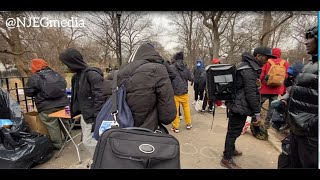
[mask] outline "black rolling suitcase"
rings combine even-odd
[[[173,135],[162,133],[155,133],[152,131],[144,128],[133,127],[129,128],[112,128],[109,130],[104,132],[99,139],[94,155],[93,160],[92,169],[180,169],[180,148],[178,140]]]

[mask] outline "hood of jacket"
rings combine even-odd
[[[198,69],[204,69],[204,65],[203,60],[199,59],[198,59],[196,63],[197,70]],[[201,66],[198,66],[198,62],[200,65]]]
[[[155,49],[153,45],[149,43],[145,43],[141,45],[132,53],[132,54],[129,59],[128,62],[129,63],[133,61],[141,61],[146,60],[150,62],[163,63],[164,61],[162,57],[160,55]]]
[[[183,63],[183,60],[179,59],[177,60],[176,61],[174,64],[180,71],[182,71],[187,68],[186,64]]]
[[[88,67],[88,65],[84,61],[82,56],[78,50],[71,48],[69,48],[60,54],[59,59],[66,65],[67,65],[70,70],[74,72],[80,72]]]
[[[86,68],[84,72],[92,71],[96,71],[98,73],[103,77],[104,75],[101,69],[97,67],[90,67]]]
[[[276,57],[277,58],[281,58],[281,49],[277,48],[273,48],[272,51],[272,55]]]
[[[248,62],[250,65],[254,70],[258,70],[261,69],[262,65],[262,64],[257,61],[253,56],[253,55],[248,52],[246,52],[242,54],[242,61],[244,62]]]

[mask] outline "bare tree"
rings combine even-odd
[[[206,27],[210,29],[213,34],[213,44],[214,44],[213,48],[212,57],[219,57],[220,45],[220,36],[223,34],[231,19],[233,13],[235,12],[214,11],[208,12],[201,11],[199,12],[203,17],[203,23]]]
[[[170,17],[171,23],[169,24],[175,26],[175,31],[171,33],[174,34],[179,37],[178,38],[179,44],[181,44],[185,49],[186,47],[187,54],[186,52],[187,57],[186,61],[189,65],[191,64],[195,64],[196,57],[199,56],[198,51],[200,45],[200,41],[201,41],[203,36],[202,25],[200,22],[200,17],[199,13],[190,11],[180,11],[182,12],[172,13]]]
[[[10,29],[6,26],[6,22],[8,18],[11,18],[18,19],[16,18],[23,14],[23,12],[0,12],[0,35],[5,39],[8,44],[10,48],[10,50],[4,49],[6,50],[1,50],[0,53],[4,53],[13,55],[16,66],[19,72],[22,76],[27,76],[30,72],[27,65],[28,61],[27,60],[23,58],[23,54],[27,52],[25,48],[23,46],[20,34],[20,29],[17,27]]]
[[[288,14],[283,18],[281,18],[273,20],[272,16],[271,11],[265,11],[263,14],[263,25],[262,32],[259,45],[262,46],[268,46],[270,38],[273,32],[281,25],[293,16],[293,12],[292,11],[288,12]]]
[[[139,44],[144,41],[150,41],[155,38],[155,37],[161,33],[161,31],[153,31],[152,26],[153,26],[152,21],[146,12],[138,12],[131,14],[131,15],[126,26],[124,27],[123,28],[123,36],[122,43],[125,49],[127,56],[125,57],[130,57],[135,47]]]

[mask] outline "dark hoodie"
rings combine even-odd
[[[84,61],[82,56],[78,50],[70,48],[60,54],[60,60],[66,65],[67,65],[70,70],[75,73],[72,78],[71,82],[72,82],[71,108],[71,113],[72,117],[73,117],[79,114],[82,114],[86,123],[94,123],[96,118],[104,103],[102,96],[103,73],[100,68],[93,67],[89,67]]]
[[[201,81],[201,75],[205,72],[205,68],[203,62],[203,60],[199,59],[200,60],[197,60],[195,68],[194,66],[192,73],[193,71],[194,80],[194,84],[199,84]],[[198,63],[200,63],[200,66],[197,66]]]
[[[236,94],[235,99],[232,103],[228,102],[226,104],[231,111],[238,114],[245,115],[252,115],[256,113],[260,113],[261,106],[260,103],[260,95],[259,88],[257,82],[259,78],[261,70],[261,64],[257,61],[255,59],[250,53],[242,53],[242,62],[237,66],[236,81]]]
[[[172,82],[173,87],[175,96],[176,95],[183,95],[188,93],[188,80],[192,82],[193,82],[193,76],[186,66],[183,62],[183,54],[182,52],[178,52],[174,57],[176,61],[171,65],[171,67],[176,76],[176,77]]]
[[[132,112],[134,120],[134,126],[147,128],[155,131],[160,123],[165,124],[170,124],[174,119],[176,115],[176,110],[173,91],[166,66],[163,63],[163,59],[151,44],[145,43],[140,46],[132,55],[129,60],[129,63],[121,66],[118,72],[118,86],[125,82],[126,91],[127,93],[126,100]],[[104,91],[103,93],[106,98],[110,97],[112,93],[111,90],[113,75],[113,73],[108,75],[107,80],[109,81],[104,83]]]

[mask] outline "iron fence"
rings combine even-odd
[[[18,102],[23,112],[28,112],[33,110],[35,106],[34,103],[34,98],[30,97],[27,97],[24,93],[24,88],[27,81],[29,77],[23,77],[16,76],[12,77],[8,77],[4,78],[0,77],[0,88],[1,88],[8,91],[12,98]]]

